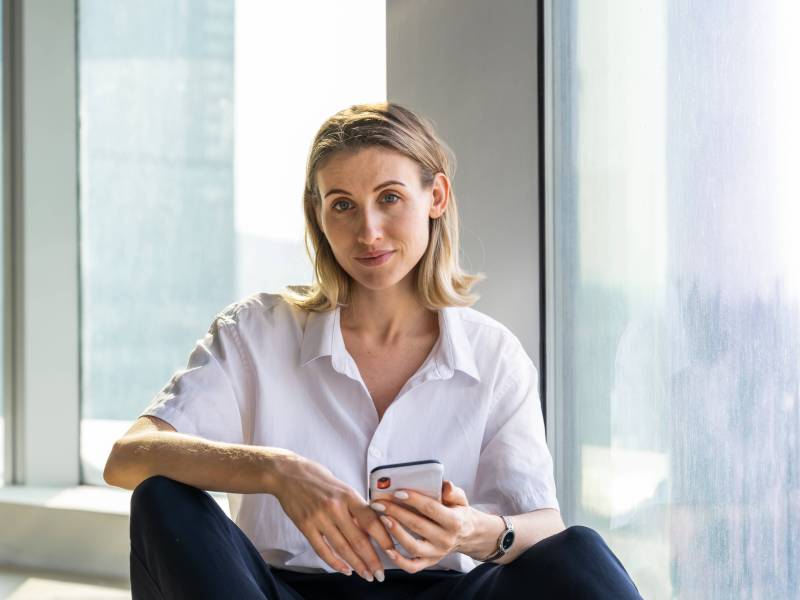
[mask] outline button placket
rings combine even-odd
[[[386,443],[391,433],[391,428],[389,423],[384,419],[379,423],[370,440],[366,449],[366,493],[365,498],[369,498],[369,488],[370,474],[373,469],[387,462],[387,454]]]

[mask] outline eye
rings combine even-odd
[[[385,199],[393,197],[396,200],[387,203],[392,204],[393,204],[399,201],[400,197],[396,194],[391,192],[386,194],[382,197]]]
[[[343,204],[349,204],[349,200],[340,199],[336,201],[331,205],[331,206],[334,211],[338,212],[342,212],[347,209],[345,208],[341,209],[337,208],[338,205]]]

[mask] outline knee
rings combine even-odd
[[[595,546],[598,542],[603,543],[603,540],[599,533],[592,528],[580,525],[574,525],[557,534],[562,536],[562,543],[572,547],[576,547]]]
[[[580,550],[595,548],[599,545],[604,545],[603,538],[592,528],[580,525],[574,525],[566,529],[555,536],[558,545],[564,547],[571,552],[576,552]]]
[[[540,541],[525,552],[531,558],[543,552],[551,555],[562,552],[571,556],[577,556],[596,549],[600,545],[605,545],[602,537],[594,530],[588,527],[580,525],[575,525]]]
[[[132,516],[135,514],[140,517],[144,515],[159,515],[164,513],[167,507],[175,505],[174,498],[176,494],[180,493],[185,485],[167,477],[159,475],[149,477],[140,483],[132,492],[130,511]]]

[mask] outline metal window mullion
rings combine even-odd
[[[553,67],[553,0],[540,0],[542,20],[538,31],[543,39],[540,47],[543,55],[540,63],[543,70],[543,87],[542,100],[544,107],[541,126],[544,132],[542,150],[544,157],[543,163],[544,203],[543,217],[545,290],[545,368],[547,385],[545,396],[548,443],[554,462],[554,468],[557,490],[571,489],[565,471],[563,404],[558,401],[559,386],[562,380],[561,363],[558,356],[556,306],[557,279],[555,253],[555,203],[554,192],[555,158],[557,150],[557,142],[554,138],[555,112]],[[559,500],[565,521],[571,519],[571,499],[560,495]]]
[[[2,166],[3,170],[2,177],[3,277],[3,322],[2,407],[4,422],[3,473],[3,484],[12,484],[15,480],[14,418],[17,412],[14,407],[15,393],[14,377],[15,321],[14,317],[15,291],[14,280],[15,258],[14,221],[15,217],[14,204],[15,192],[14,188],[15,176],[15,116],[18,95],[16,83],[14,20],[14,3],[10,0],[2,0],[2,134]]]
[[[13,0],[15,46],[12,57],[15,68],[14,94],[18,101],[11,126],[15,136],[12,204],[14,209],[12,302],[14,334],[12,349],[14,483],[30,485],[77,485],[80,481],[79,441],[80,409],[79,396],[78,227],[77,158],[76,37],[75,0]]]

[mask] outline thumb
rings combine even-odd
[[[444,480],[442,488],[442,498],[443,502],[447,502],[448,504],[463,505],[468,505],[468,501],[465,492],[454,484],[449,480]]]

